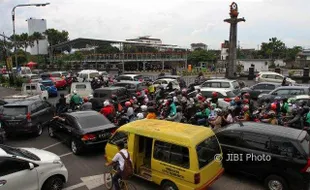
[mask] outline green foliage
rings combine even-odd
[[[111,53],[111,54],[115,53],[119,53],[120,52],[118,48],[117,47],[113,47],[110,43],[104,43],[106,44],[101,44],[100,46],[95,49],[96,53],[101,54],[107,54]]]
[[[302,47],[300,46],[294,46],[293,48],[289,48],[285,51],[287,51],[286,56],[286,61],[294,61],[298,53],[302,52]]]
[[[2,75],[0,75],[0,84],[3,84],[7,82],[7,79]]]
[[[27,81],[27,79],[20,77],[15,77],[14,82],[14,86],[19,87],[21,87],[23,83],[26,83]]]
[[[289,77],[292,77],[295,73],[295,71],[294,70],[290,70],[288,73]]]
[[[48,29],[43,33],[47,36],[47,40],[50,46],[61,43],[61,42],[65,42],[69,40],[69,33],[66,31],[65,30],[59,31],[56,29],[55,29],[51,28],[53,29]]]
[[[216,61],[216,54],[212,52],[205,50],[203,50],[199,49],[201,50],[196,50],[192,52],[188,55],[188,61],[194,64],[198,64],[199,62]]]
[[[270,38],[268,43],[262,43],[260,53],[261,54],[263,58],[268,59],[273,59],[271,60],[277,59],[284,58],[286,54],[286,48],[285,43],[284,43],[280,40],[279,40],[275,37],[271,38]]]

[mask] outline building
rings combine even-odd
[[[301,67],[305,67],[309,66],[310,62],[310,49],[304,49],[303,51],[297,54],[296,59],[296,63],[297,63],[295,67],[296,68]]]
[[[237,65],[239,65],[243,67],[243,71],[242,69],[241,72],[248,72],[251,65],[254,65],[254,70],[255,72],[268,71],[269,69],[269,65],[270,65],[272,61],[268,59],[244,59],[242,60],[237,60]]]
[[[38,19],[30,18],[27,20],[28,24],[28,35],[32,35],[35,32],[39,32],[43,34],[43,32],[45,32],[47,28],[47,24],[45,19]],[[46,55],[48,52],[48,43],[47,39],[45,39],[39,41],[39,48],[38,50],[37,43],[35,42],[33,47],[30,48],[30,51],[31,55],[35,55],[40,54]]]
[[[224,43],[221,44],[221,57],[220,55],[221,59],[220,60],[224,61],[228,60],[229,52],[229,41],[225,40]]]
[[[191,46],[191,51],[193,51],[197,49],[201,49],[206,50],[208,49],[208,46],[206,44],[202,43],[192,43]]]
[[[135,42],[139,42],[151,44],[162,44],[162,43],[161,39],[155,38],[151,38],[151,36],[142,36],[137,38],[131,39],[126,39],[126,41]]]

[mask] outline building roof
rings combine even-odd
[[[157,47],[164,48],[183,49],[173,44],[157,44],[141,42],[133,41],[113,40],[94,39],[88,38],[78,38],[68,41],[64,42],[51,46],[51,49],[64,50],[62,51],[73,49],[81,49],[86,48],[90,45],[94,47],[97,46],[103,45],[108,43],[113,44],[125,44],[143,47]]]

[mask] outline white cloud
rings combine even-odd
[[[43,18],[47,19],[48,27],[69,31],[71,39],[79,37],[86,37],[121,40],[142,35],[151,35],[162,39],[164,43],[171,43],[186,46],[193,42],[202,42],[208,44],[209,47],[218,49],[223,40],[228,39],[229,31],[229,24],[222,22],[225,18],[229,17],[229,6],[232,0],[157,0],[155,1],[147,0],[48,0],[51,4],[49,6],[37,8],[36,7],[20,8],[16,9],[16,27],[17,33],[27,32],[27,24],[25,20],[30,17]],[[276,36],[281,39],[290,46],[294,45],[309,46],[310,44],[309,28],[308,24],[310,17],[307,13],[310,6],[310,0],[296,0],[293,5],[292,0],[238,0],[240,17],[245,17],[246,23],[239,23],[238,34],[238,40],[244,44],[244,48],[255,48],[263,41],[265,41],[271,37]],[[21,3],[42,3],[44,0],[0,0],[0,10],[2,14],[2,21],[0,24],[0,32],[4,31],[7,35],[11,34],[12,29],[11,14],[11,10],[14,5]]]

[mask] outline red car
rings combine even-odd
[[[67,87],[67,83],[65,79],[57,77],[50,77],[50,81],[51,79],[54,83],[56,88],[59,89],[65,89]]]

